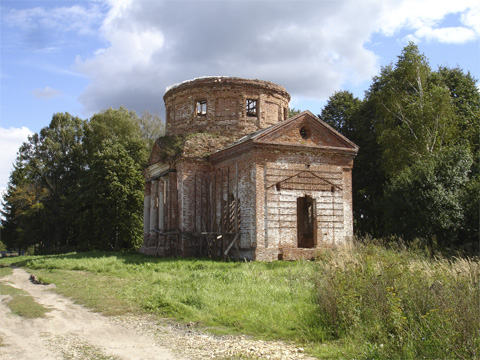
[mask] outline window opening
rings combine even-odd
[[[246,112],[247,116],[251,116],[256,117],[257,115],[257,101],[253,99],[247,99],[246,102]]]
[[[207,113],[207,100],[199,100],[201,101],[197,101],[197,107],[196,105],[197,112],[197,116],[205,116]]]
[[[297,240],[299,248],[315,248],[316,232],[317,223],[316,220],[316,210],[315,206],[316,202],[312,197],[306,195],[303,197],[297,198]]]
[[[308,139],[310,136],[310,130],[306,127],[302,127],[299,132],[302,138],[304,139]]]

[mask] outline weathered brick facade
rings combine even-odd
[[[208,77],[186,82],[170,88],[164,96],[166,108],[166,125],[167,135],[175,135],[199,132],[220,133],[225,134],[225,132],[238,136],[245,135],[285,120],[288,116],[288,105],[290,96],[283,87],[267,81],[251,80],[227,77]],[[256,104],[256,109],[255,113],[247,111],[247,100]],[[197,105],[202,106],[204,107],[199,109]]]
[[[265,81],[220,77],[212,77],[189,81],[173,87],[167,91],[164,97],[167,110],[167,136],[158,140],[152,151],[148,168],[145,170],[144,245],[139,251],[145,254],[164,256],[205,256],[270,261],[280,259],[312,258],[320,248],[343,243],[353,236],[351,170],[358,147],[308,111],[287,119],[289,96],[283,87]],[[170,156],[168,139],[179,141],[181,150],[174,156]]]

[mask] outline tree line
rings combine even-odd
[[[459,68],[439,67],[435,72],[416,45],[411,42],[400,54],[396,63],[382,68],[361,100],[348,91],[339,91],[332,95],[319,116],[325,121],[360,147],[353,169],[353,196],[354,228],[357,235],[401,239],[407,242],[423,239],[443,247],[479,252],[480,162],[480,93],[474,78]],[[158,116],[145,113],[140,117],[124,108],[106,110],[85,121],[65,113],[54,114],[50,125],[30,137],[20,148],[3,201],[2,240],[8,248],[26,248],[32,246],[46,252],[74,249],[80,250],[137,249],[142,241],[143,180],[142,171],[153,143],[162,133],[162,123]],[[299,111],[291,108],[291,116]]]
[[[156,116],[146,112],[140,117],[124,108],[107,110],[95,115],[89,120],[83,120],[66,113],[54,114],[49,125],[33,135],[20,147],[3,201],[2,240],[8,248],[28,248],[32,246],[39,252],[55,252],[71,250],[89,250],[136,249],[142,242],[143,183],[142,170],[146,163],[150,147],[163,130],[162,121]]]
[[[320,116],[326,122],[358,145],[360,150],[354,162],[353,177],[354,228],[359,235],[400,238],[407,242],[422,239],[445,248],[462,249],[474,254],[479,252],[480,164],[480,93],[475,78],[461,69],[441,66],[436,71],[432,70],[425,55],[421,53],[415,44],[411,43],[403,49],[396,63],[382,68],[380,74],[374,78],[362,101],[347,91],[339,91],[330,97]]]

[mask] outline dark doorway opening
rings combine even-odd
[[[316,241],[316,228],[317,230],[315,199],[307,195],[303,197],[297,198],[297,239],[299,248],[314,248]]]

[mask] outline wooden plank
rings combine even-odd
[[[194,176],[194,232],[197,232],[197,176],[195,171]]]
[[[238,236],[240,235],[238,232],[237,235],[236,233],[232,242],[231,242],[225,251],[224,254],[227,255],[229,251],[236,241]]]
[[[218,171],[214,170],[214,177],[213,196],[213,225],[212,230],[214,231],[218,231],[217,216],[217,172]]]
[[[231,229],[230,218],[230,166],[228,166],[227,169],[227,187],[226,211],[225,216],[227,229],[230,233]]]
[[[238,213],[239,199],[238,194],[239,196],[238,185],[238,162],[236,162],[236,172],[235,176],[236,186],[236,190],[235,209],[235,228],[234,232],[238,233]],[[236,244],[236,258],[239,259],[239,244],[237,239]],[[238,238],[237,236],[236,239]]]
[[[333,174],[338,174],[343,172],[340,170],[328,170],[324,169],[312,170],[307,170],[304,165],[302,165],[290,164],[289,168],[278,167],[274,167],[267,165],[266,166],[266,170],[268,170],[270,175],[271,173],[286,172],[294,172],[305,171],[305,170],[314,172],[318,173]],[[327,167],[332,167],[329,165],[327,165]]]
[[[202,176],[200,178],[200,231],[205,231],[205,229],[203,227],[203,216],[204,212],[203,201],[203,173]]]
[[[281,229],[293,229],[296,227],[290,226],[270,226],[268,227],[272,230]]]
[[[221,196],[220,203],[221,207],[220,222],[221,233],[224,233],[225,231],[224,216],[224,185],[223,180],[224,182],[223,173],[223,167],[221,170],[221,181],[220,179],[221,185]]]
[[[238,195],[239,194],[238,189],[238,162],[235,163],[236,167],[235,177],[236,187],[235,206],[234,212],[235,212],[234,224],[235,228],[234,232],[238,232],[238,204],[239,200]]]
[[[194,212],[193,216],[194,226],[194,232],[197,232],[197,174],[198,173],[194,172]],[[198,256],[197,255],[197,239],[198,238],[194,237],[194,257]]]
[[[264,200],[264,215],[265,239],[264,238],[265,244],[265,248],[268,248],[268,195],[266,177],[266,168],[265,165],[263,169],[264,175],[264,195],[265,193]]]
[[[180,210],[179,191],[179,184],[178,175],[179,174],[175,173],[175,185],[176,203],[177,207],[176,226],[177,230],[181,231],[180,226]],[[177,252],[178,250],[178,245],[176,248]]]

